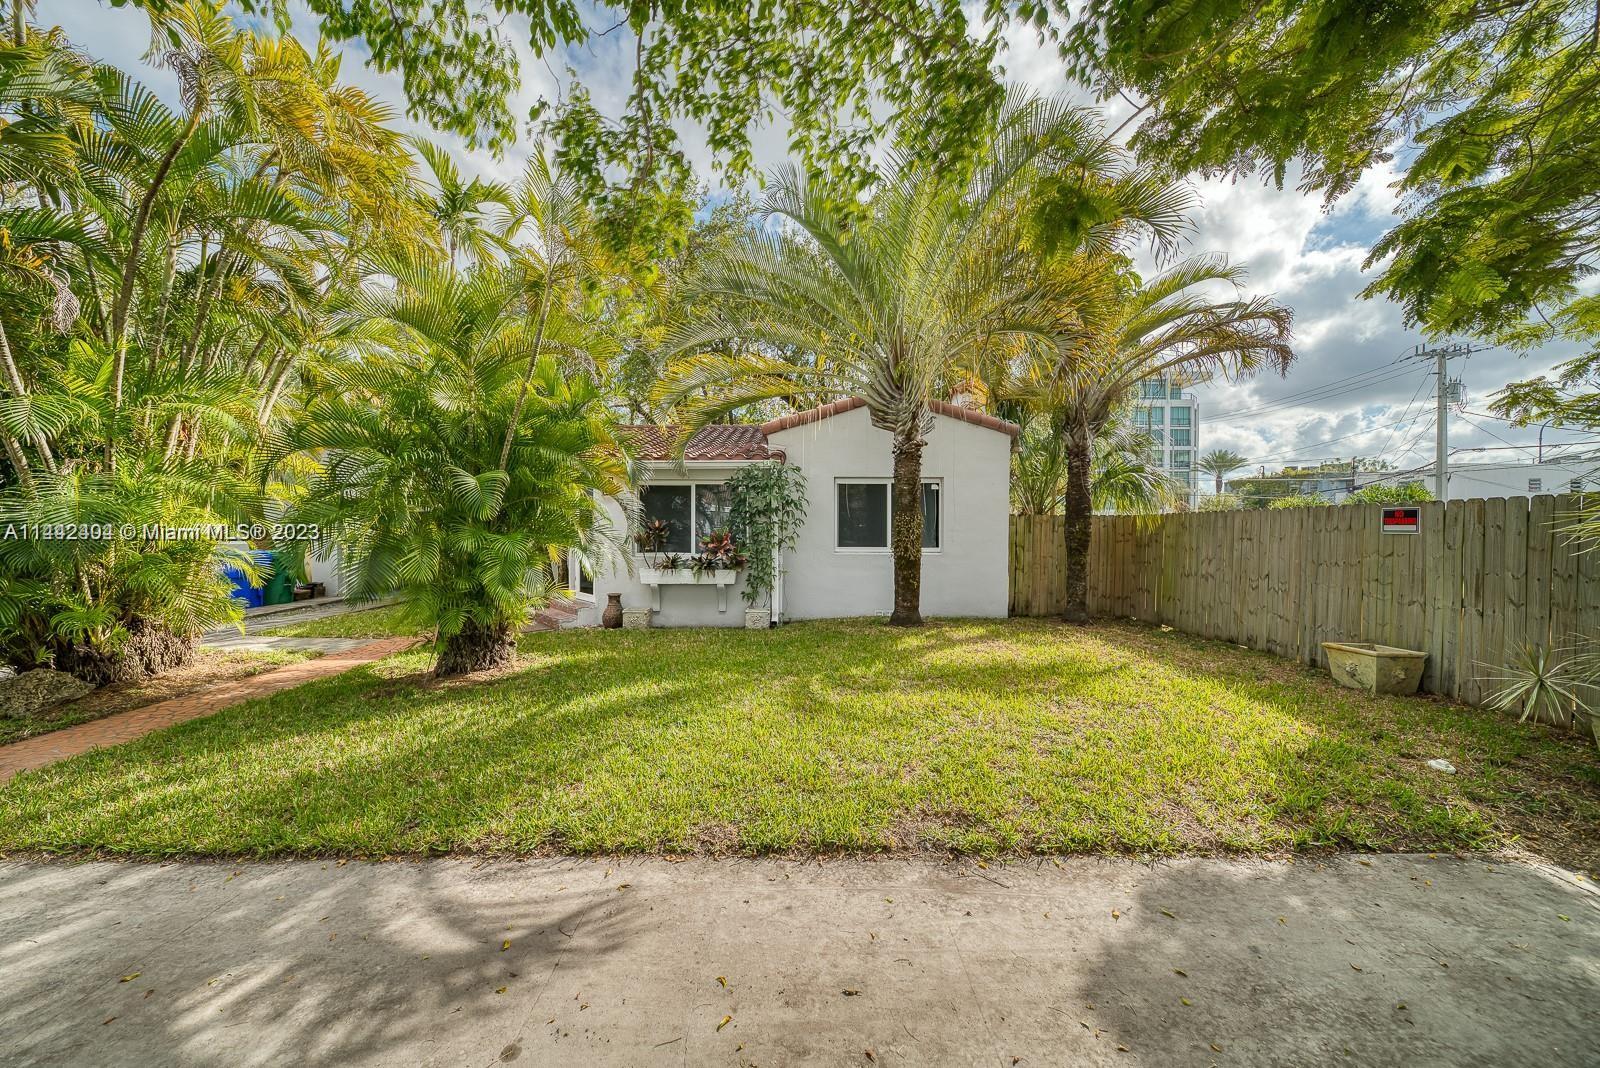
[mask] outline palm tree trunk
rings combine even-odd
[[[485,625],[469,619],[460,631],[446,638],[435,665],[435,674],[439,677],[449,677],[512,666],[515,662],[517,644],[514,629],[507,625]]]
[[[891,545],[893,561],[894,605],[889,623],[900,626],[916,626],[921,624],[920,601],[923,525],[921,486],[921,462],[924,445],[914,424],[911,436],[897,439],[893,447],[893,478],[891,520]]]
[[[4,326],[0,322],[0,364],[4,370],[7,384],[18,397],[28,396],[28,391],[14,358]],[[32,437],[41,462],[48,472],[56,473],[57,468],[48,441],[43,434],[36,432]],[[30,485],[29,473],[24,462],[23,466],[18,466],[19,478]],[[14,467],[23,455],[19,452],[11,457]]]
[[[23,489],[31,495],[34,488],[34,481],[28,464],[18,442],[8,433],[0,430],[0,441]]]
[[[1091,473],[1092,439],[1087,427],[1070,429],[1067,445],[1068,455],[1067,485],[1064,500],[1065,519],[1066,601],[1063,614],[1064,621],[1078,624],[1089,623],[1087,600],[1087,568],[1091,539],[1092,510]]]
[[[141,248],[154,204],[178,155],[195,133],[200,123],[205,105],[203,93],[198,95],[184,128],[161,157],[149,187],[140,201],[130,228],[129,244],[118,291],[112,310],[111,334],[114,356],[112,379],[112,400],[113,414],[120,412],[127,352],[125,329],[138,271]],[[113,439],[108,437],[107,446],[108,459],[113,455]],[[114,427],[109,431],[114,436]]]
[[[540,354],[549,311],[553,284],[552,272],[548,267],[535,326],[535,332],[527,367],[523,376],[514,409],[506,430],[499,461],[499,470],[506,470],[520,420],[524,411],[527,397]]]

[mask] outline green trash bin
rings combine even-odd
[[[289,561],[281,554],[274,552],[270,555],[273,571],[265,586],[263,602],[266,605],[293,603],[297,578],[289,566]]]

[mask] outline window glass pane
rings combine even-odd
[[[660,551],[685,553],[694,551],[690,527],[691,488],[687,486],[647,486],[640,493],[643,525],[647,525],[655,520],[665,520],[669,526],[668,536]]]
[[[1174,446],[1190,446],[1191,442],[1191,431],[1187,428],[1173,428],[1171,432],[1170,444]]]
[[[940,547],[941,497],[941,488],[938,482],[924,482],[922,487],[923,529],[922,548],[927,549],[936,549]]]
[[[1149,421],[1151,425],[1156,426],[1164,425],[1165,421],[1165,409],[1161,407],[1154,407],[1150,409],[1150,417]]]
[[[1184,469],[1191,467],[1191,452],[1188,450],[1176,450],[1171,453],[1172,467],[1179,469]]]
[[[1140,406],[1134,409],[1134,425],[1142,427],[1149,425],[1150,414],[1147,407]]]
[[[731,493],[725,484],[697,484],[695,488],[695,504],[696,552],[701,547],[702,539],[714,533],[728,531],[730,527]]]
[[[1192,409],[1187,406],[1175,406],[1171,408],[1171,414],[1170,423],[1174,426],[1190,426]]]
[[[1164,444],[1165,430],[1157,428],[1149,431],[1152,442],[1156,445],[1160,445]]]
[[[842,548],[887,548],[889,543],[889,485],[880,483],[840,483],[837,487],[838,518],[837,523],[838,546]]]
[[[1171,384],[1169,395],[1170,399],[1180,399],[1183,395],[1182,391],[1178,383],[1175,382]]]

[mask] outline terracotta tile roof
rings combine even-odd
[[[765,436],[798,426],[812,423],[865,406],[864,398],[851,397],[804,411],[785,415],[762,424],[760,429]],[[1018,425],[980,411],[941,401],[931,401],[929,407],[934,413],[1000,432],[1015,438],[1021,433]]]
[[[705,426],[697,430],[684,442],[685,429],[681,427],[642,424],[621,427],[624,434],[632,440],[640,459],[656,461],[675,460],[681,458],[688,461],[710,461],[765,460],[777,457],[768,449],[762,427],[752,424],[721,424]]]

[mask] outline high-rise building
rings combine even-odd
[[[1190,508],[1196,504],[1197,480],[1195,465],[1199,455],[1199,417],[1198,404],[1191,392],[1184,390],[1178,381],[1164,377],[1154,377],[1140,381],[1134,411],[1135,424],[1139,429],[1148,431],[1154,442],[1151,457],[1154,462],[1185,486]]]

